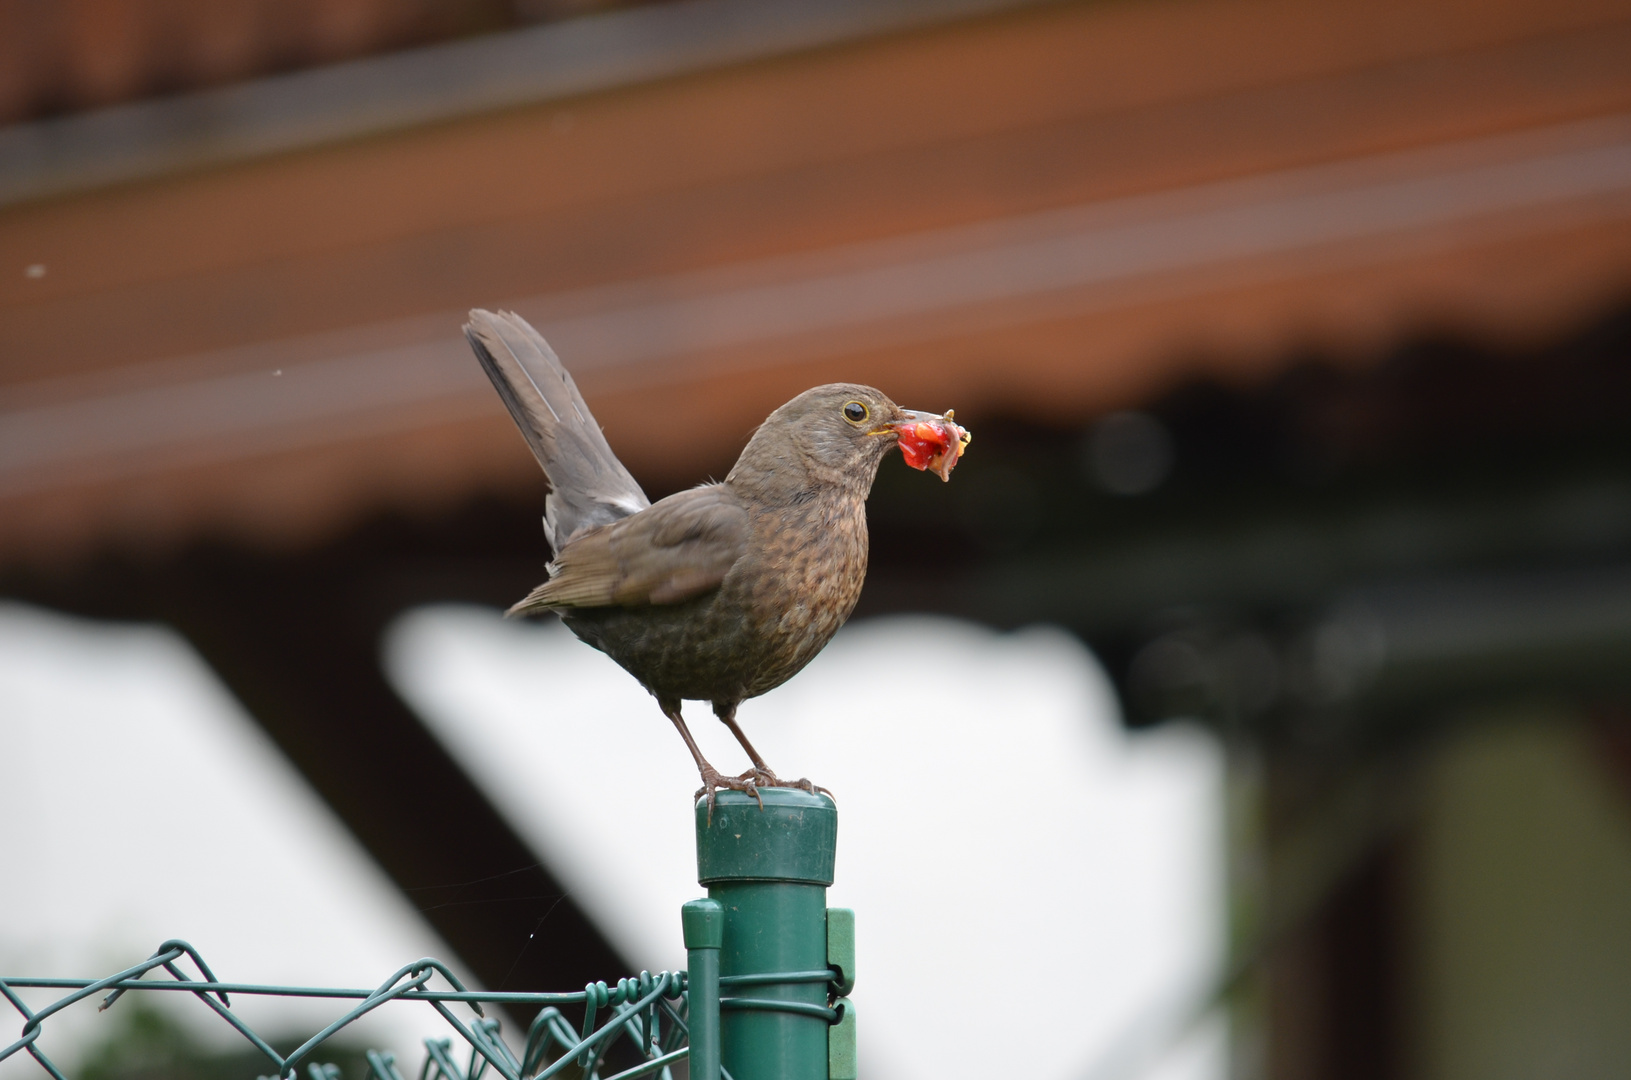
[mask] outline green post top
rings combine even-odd
[[[836,808],[831,798],[794,788],[762,788],[763,810],[752,796],[736,791],[719,791],[710,824],[706,799],[698,799],[695,811],[699,883],[706,885],[726,881],[780,881],[832,885],[834,874],[837,820]]]
[[[687,950],[704,949],[720,949],[723,943],[724,913],[722,905],[715,900],[704,898],[690,901],[682,905],[682,922],[684,943]]]

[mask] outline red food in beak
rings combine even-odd
[[[910,413],[908,419],[895,425],[901,450],[906,463],[914,469],[934,471],[946,482],[971,438],[971,434],[953,421],[954,412],[949,409],[943,417],[919,412]]]

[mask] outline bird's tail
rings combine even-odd
[[[646,495],[613,453],[570,376],[545,340],[524,319],[512,313],[475,309],[464,329],[467,339],[548,478],[552,491],[546,498],[544,523],[547,540],[556,553],[574,536],[586,529],[625,517],[650,505]]]

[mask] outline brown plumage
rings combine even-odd
[[[859,598],[869,549],[864,504],[883,456],[904,429],[916,440],[940,438],[953,463],[967,435],[947,418],[901,409],[873,387],[835,383],[808,390],[774,412],[757,430],[724,481],[686,490],[652,504],[612,453],[576,387],[545,341],[519,316],[475,310],[465,328],[467,337],[550,480],[543,525],[554,554],[549,579],[511,609],[513,614],[555,611],[577,636],[609,655],[647,688],[687,742],[709,797],[720,786],[747,791],[782,784],[734,721],[738,703],[776,687],[803,668],[845,621]],[[708,700],[754,762],[738,777],[722,776],[704,759],[681,717],[681,699]]]

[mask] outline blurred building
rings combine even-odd
[[[378,665],[380,631],[407,607],[442,598],[507,603],[535,583],[542,561],[535,468],[457,334],[469,306],[514,308],[539,326],[569,363],[618,452],[653,494],[719,474],[768,407],[822,380],[863,379],[914,405],[955,407],[980,440],[943,500],[885,475],[872,502],[875,554],[865,611],[946,611],[1005,627],[1046,620],[1077,631],[1114,671],[1130,723],[1199,715],[1233,748],[1237,964],[1217,991],[1235,1013],[1240,1075],[1288,1078],[1602,1076],[1624,1068],[1631,998],[1631,258],[1631,6],[1606,0],[1370,2],[1243,0],[534,3],[14,3],[0,6],[0,591],[92,617],[160,619],[182,631],[402,888],[531,863],[524,843],[393,692]],[[432,922],[477,974],[503,967],[532,918],[518,898],[556,887],[538,870],[489,883],[489,907],[442,907]],[[623,966],[580,914],[529,979],[564,986]]]

